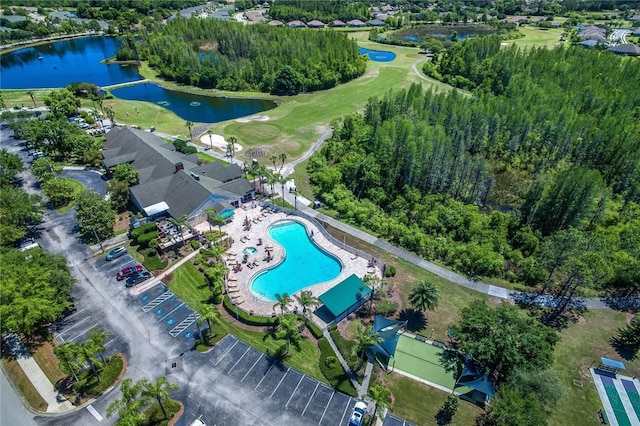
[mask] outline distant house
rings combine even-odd
[[[304,28],[306,27],[305,23],[299,20],[292,20],[294,21],[287,22],[286,25],[287,26],[291,28]]]
[[[313,20],[308,22],[307,23],[307,27],[310,28],[323,28],[327,25],[321,21],[317,20]]]
[[[329,24],[331,25],[329,26],[339,28],[346,27],[347,25],[347,24],[340,20],[335,20]]]
[[[608,50],[614,53],[619,55],[634,56],[640,56],[640,46],[630,43],[626,43],[610,47]]]
[[[374,27],[381,27],[385,26],[385,22],[379,19],[374,19],[367,22],[368,25]]]
[[[352,20],[351,20],[346,23],[348,27],[366,27],[366,25],[363,21],[356,19]]]
[[[206,220],[205,210],[220,204],[237,207],[242,203],[254,200],[255,191],[252,185],[245,177],[241,168],[234,164],[227,165],[219,161],[200,165],[196,154],[186,155],[174,150],[174,146],[164,141],[153,133],[134,129],[115,127],[106,134],[105,148],[102,152],[104,167],[108,170],[120,164],[130,163],[138,172],[138,184],[130,188],[131,200],[136,207],[147,216],[168,215],[176,219],[186,216],[193,226]]]
[[[284,25],[284,23],[278,20],[272,20],[268,22],[268,25],[272,26],[279,27]]]
[[[525,16],[521,16],[515,15],[517,16],[509,16],[501,20],[503,22],[520,25],[529,22],[529,17]]]
[[[589,40],[584,40],[578,43],[578,45],[579,45],[586,48],[594,48],[602,44],[604,44],[597,40],[593,40],[591,39]]]

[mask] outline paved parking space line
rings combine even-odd
[[[319,421],[318,424],[321,424],[322,421],[331,402],[333,398],[336,393],[335,390],[331,395],[331,397],[330,397]]]
[[[235,343],[221,355],[217,362],[213,365],[216,366],[226,357],[226,356],[239,342],[240,341],[236,339]]]
[[[347,414],[347,411],[351,403],[352,399],[352,397],[349,397],[349,399],[345,407],[343,414],[341,418],[340,424],[343,424],[345,415]]]
[[[83,335],[89,331],[97,326],[93,325],[91,327],[87,328],[82,332],[76,335],[71,339],[67,340],[70,342],[74,341],[75,340],[79,337]]]
[[[254,390],[258,390],[257,389],[265,378],[266,378],[270,371],[276,363],[272,361],[272,363],[264,374],[262,378],[255,387]]]
[[[115,339],[112,339],[108,341],[104,344],[105,347],[111,343],[115,341]]]
[[[313,393],[309,399],[301,415],[302,416],[304,416],[304,414],[306,411],[310,403],[315,395],[320,384],[320,382],[318,381],[315,388]]]
[[[237,360],[233,365],[227,372],[227,374],[231,372],[251,349],[252,348],[249,344],[246,350]]]
[[[300,384],[302,381],[306,376],[305,374],[302,374],[302,376],[299,381],[285,405],[285,407],[286,409],[293,396],[296,392],[300,385]]]
[[[162,318],[156,322],[158,322],[158,323],[162,321],[174,312],[180,308],[185,305],[185,302],[183,302],[174,309]]]
[[[92,405],[88,405],[86,408],[96,419],[99,422],[103,420],[103,418]]]
[[[167,291],[163,293],[142,307],[143,312],[147,313],[162,303],[166,300],[174,296],[174,295],[171,291],[167,290]]]
[[[73,313],[65,318],[67,320],[78,315],[86,310],[86,308],[84,308],[80,310]]]
[[[64,334],[65,334],[72,329],[83,323],[91,318],[91,316],[89,316],[79,321],[75,324],[60,333],[58,333],[58,337],[60,337]],[[64,339],[63,340],[64,342]]]
[[[270,398],[272,397],[284,379],[291,368],[292,367],[288,367],[287,372],[285,372],[285,373],[278,384],[273,391],[269,397]]]
[[[257,359],[251,367],[245,374],[241,380],[242,383],[247,376],[253,369],[255,366],[260,360],[264,355],[264,353],[261,353],[260,357]]]

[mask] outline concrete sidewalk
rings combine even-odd
[[[63,413],[72,411],[75,407],[57,391],[33,358],[18,336],[13,333],[4,337],[5,342],[21,368],[32,384],[48,405],[46,413]]]

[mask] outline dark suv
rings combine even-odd
[[[143,271],[135,274],[126,280],[126,287],[131,287],[148,279],[152,277],[151,273],[147,271]]]

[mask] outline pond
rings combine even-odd
[[[428,37],[432,37],[444,42],[449,42],[453,40],[454,36],[459,41],[464,40],[470,37],[475,36],[487,35],[497,33],[494,29],[488,26],[480,25],[430,25],[421,27],[403,29],[389,34],[387,38],[393,40],[414,42],[419,43]]]
[[[380,51],[372,50],[361,47],[359,47],[360,54],[367,55],[372,61],[379,62],[390,62],[394,60],[396,56],[395,53],[386,51]]]
[[[213,123],[229,120],[262,112],[277,107],[276,103],[270,100],[205,96],[169,90],[151,83],[142,83],[112,90],[111,93],[116,97],[127,100],[149,102],[154,103],[172,111],[182,119],[194,122]]]
[[[0,55],[0,69],[2,77],[0,84],[1,89],[57,88],[65,86],[73,82],[88,82],[104,86],[140,80],[136,67],[117,64],[105,64],[100,62],[114,56],[119,46],[115,37],[86,37],[59,41],[41,45],[22,48],[5,54]]]

